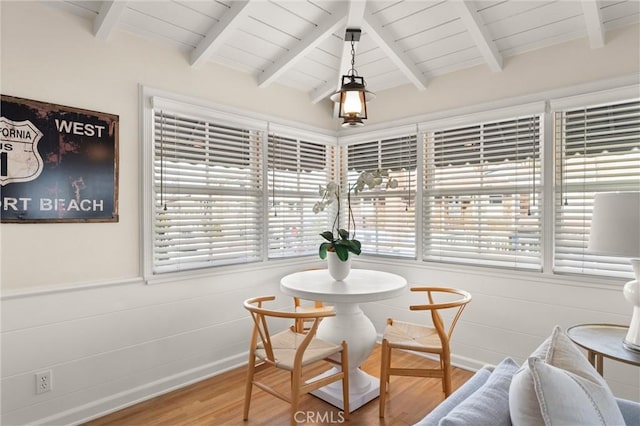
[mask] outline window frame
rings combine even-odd
[[[567,154],[562,150],[570,145],[576,153],[576,136],[565,136],[567,114],[578,116],[581,110],[586,114],[584,123],[575,119],[571,119],[573,124],[577,123],[583,125],[584,135],[583,150],[592,151],[597,148],[588,145],[587,134],[598,125],[593,123],[596,110],[606,109],[617,113],[621,105],[640,102],[640,95],[637,91],[632,94],[625,90],[607,91],[608,96],[615,92],[616,99],[596,98],[585,96],[571,98],[552,103],[554,142],[554,163],[553,167],[554,183],[552,190],[554,211],[551,267],[555,275],[602,277],[615,277],[626,279],[635,277],[628,259],[590,254],[587,250],[588,228],[585,224],[590,221],[591,210],[582,216],[583,225],[579,231],[582,236],[577,238],[570,237],[574,242],[573,250],[568,241],[560,242],[560,236],[568,237],[562,231],[564,226],[570,226],[561,219],[557,220],[562,213],[567,194],[573,194],[577,197],[568,204],[572,206],[575,200],[578,204],[573,208],[568,206],[567,213],[590,209],[592,200],[582,194],[616,191],[640,191],[640,176],[638,176],[638,185],[631,184],[626,175],[615,174],[613,183],[606,166],[616,154],[605,153],[595,162],[593,153],[585,157],[585,153],[581,152],[578,160],[581,164],[593,167],[591,171],[583,169],[581,182],[586,176],[597,181],[580,185],[572,184],[564,181],[566,173],[576,174],[577,167],[568,164]],[[603,167],[604,174],[598,172],[598,166]],[[624,164],[634,160],[620,159]],[[578,240],[582,240],[582,247],[576,245]],[[600,177],[607,177],[609,181],[605,182]],[[634,131],[640,128],[640,124],[636,124]],[[589,158],[589,161],[579,161],[583,158]],[[607,133],[608,138],[616,133]],[[555,253],[559,247],[561,254]]]
[[[430,257],[427,253],[428,238],[427,234],[429,229],[426,205],[430,192],[424,188],[429,182],[423,177],[421,188],[423,199],[421,218],[423,222],[423,235],[420,235],[423,253],[421,260],[428,263],[445,263],[472,266],[512,269],[533,272],[542,272],[544,268],[543,258],[544,244],[544,232],[543,209],[544,181],[543,181],[545,149],[545,134],[544,130],[546,123],[544,115],[544,103],[535,103],[528,105],[522,105],[517,108],[511,108],[494,112],[488,111],[463,117],[455,117],[451,120],[440,120],[436,122],[420,124],[422,143],[426,150],[432,144],[438,143],[433,139],[436,134],[450,132],[458,132],[471,129],[473,135],[477,135],[481,148],[485,146],[485,129],[498,125],[506,125],[515,122],[519,130],[521,122],[537,120],[536,130],[533,134],[537,136],[537,159],[532,163],[539,172],[536,175],[536,184],[524,188],[528,191],[532,190],[537,196],[538,216],[536,220],[538,255],[534,257],[524,257],[528,259],[538,259],[537,263],[525,262],[517,267],[515,263],[518,256],[519,248],[513,254],[513,264],[501,255],[492,260],[489,251],[479,246],[475,248],[486,253],[472,254],[457,261],[454,257],[450,259],[439,259],[435,254]],[[492,187],[481,185],[475,194],[471,191],[468,195],[472,197],[483,197],[483,194],[489,195],[492,191]],[[447,194],[461,194],[466,192],[462,189],[446,188],[451,180],[447,179],[442,189]],[[502,184],[495,187],[495,193],[508,190],[508,185]],[[423,175],[437,171],[436,165],[432,165],[433,170],[429,171],[423,164]],[[517,191],[517,183],[512,190]],[[423,162],[428,159],[425,155]],[[473,128],[478,128],[474,133]],[[436,190],[433,194],[440,192]]]
[[[317,247],[320,243],[319,234],[327,229],[327,223],[329,219],[326,214],[318,214],[318,219],[323,218],[325,222],[315,235],[317,238],[311,243],[305,243],[313,246],[313,250],[297,255],[273,255],[270,246],[271,234],[271,213],[273,209],[273,202],[272,171],[270,167],[269,157],[271,153],[272,136],[295,141],[299,150],[301,144],[311,144],[326,147],[325,158],[324,180],[319,183],[323,185],[334,178],[335,168],[329,166],[336,161],[339,150],[335,144],[335,138],[303,131],[292,127],[274,124],[270,124],[268,128],[268,134],[265,147],[265,159],[264,163],[266,176],[264,181],[267,193],[266,219],[265,246],[265,260],[281,260],[313,255],[317,255]],[[281,192],[290,194],[298,201],[304,203],[305,199],[310,200],[306,213],[310,216],[315,216],[312,210],[313,204],[319,199],[318,190],[314,189],[307,192],[300,192],[285,190]],[[300,169],[295,172],[300,174]]]
[[[161,277],[153,275],[150,271],[149,216],[148,211],[151,195],[150,174],[153,168],[150,156],[146,155],[148,142],[152,132],[150,116],[151,100],[152,96],[159,96],[177,105],[188,104],[190,108],[215,109],[224,115],[266,123],[276,123],[286,125],[300,138],[310,135],[319,136],[329,145],[336,146],[336,151],[344,153],[336,156],[328,166],[335,173],[342,174],[346,161],[345,145],[353,142],[385,138],[399,133],[414,132],[419,134],[430,128],[447,125],[463,125],[467,123],[511,117],[544,110],[542,134],[543,139],[542,154],[541,201],[545,206],[542,216],[542,272],[527,270],[502,271],[518,279],[572,285],[598,287],[618,285],[626,279],[578,274],[561,274],[553,272],[553,257],[555,217],[554,188],[555,163],[552,113],[558,109],[620,101],[638,97],[640,86],[636,75],[589,83],[508,99],[481,104],[371,125],[348,133],[317,128],[239,109],[151,88],[140,86],[140,130],[143,141],[141,145],[141,198],[140,263],[144,278],[148,283],[171,281],[198,275],[206,276],[226,271],[225,267],[201,270],[196,273],[171,273]],[[416,244],[416,260],[405,258],[386,259],[373,255],[362,256],[359,262],[397,265],[399,261],[410,267],[424,267],[489,276],[500,268],[470,265],[463,266],[423,261],[422,242]],[[300,263],[299,257],[285,259],[277,258],[267,259],[266,236],[262,263],[238,265],[240,270],[264,268],[268,263],[273,266]],[[422,189],[416,192],[416,238],[421,241],[422,231]],[[417,182],[423,182],[422,161],[418,161]],[[418,142],[417,158],[422,159],[422,144]],[[264,213],[267,218],[268,197],[264,197]],[[317,260],[317,256],[309,256],[307,262]]]
[[[364,171],[373,172],[379,169],[383,169],[384,163],[384,151],[387,145],[395,145],[407,143],[414,152],[407,157],[409,162],[415,161],[415,169],[408,172],[408,179],[411,186],[408,190],[392,189],[387,190],[378,187],[371,190],[366,189],[358,195],[351,193],[352,204],[356,210],[361,199],[374,199],[378,202],[386,203],[387,193],[392,198],[402,197],[406,196],[413,209],[413,218],[412,218],[414,233],[412,243],[413,253],[409,254],[401,249],[398,253],[385,254],[379,253],[377,249],[373,251],[367,250],[368,238],[362,238],[363,231],[362,226],[362,214],[354,210],[354,218],[357,224],[355,238],[362,242],[362,249],[367,255],[412,260],[417,259],[419,240],[418,236],[415,232],[418,221],[418,210],[416,202],[418,189],[419,162],[418,151],[419,139],[414,128],[409,131],[386,134],[381,137],[356,141],[344,146],[343,186],[354,183],[353,179],[355,175],[350,176],[351,168],[349,161],[349,150],[366,145],[378,144],[378,151],[367,150],[368,154],[375,153],[376,167],[366,168],[357,171],[356,175]],[[396,178],[401,187],[405,176],[397,171],[393,171],[390,177]],[[384,220],[386,215],[376,215],[375,221]],[[379,235],[375,235],[373,243],[378,240]],[[388,245],[393,246],[394,242],[389,240]],[[400,154],[401,162],[405,161],[402,154]],[[404,227],[398,224],[399,229]]]
[[[268,133],[270,129],[290,135],[294,134],[299,138],[330,146],[337,146],[335,133],[327,130],[297,123],[292,123],[264,114],[253,113],[240,109],[141,85],[139,91],[140,130],[142,142],[140,148],[141,163],[140,232],[140,267],[146,284],[153,284],[218,274],[230,270],[241,270],[261,268],[270,263],[276,262],[280,264],[299,263],[300,257],[268,259],[267,234],[268,203],[269,199],[267,180],[267,165],[268,158],[267,143]],[[154,158],[153,154],[154,122],[154,108],[167,108],[173,112],[201,116],[208,119],[213,117],[225,123],[251,127],[262,132],[261,172],[262,186],[262,203],[261,210],[263,221],[261,237],[261,259],[255,262],[212,265],[208,267],[158,273],[154,272],[154,241],[153,237],[154,227]],[[332,170],[336,169],[331,158],[332,163],[325,166]]]

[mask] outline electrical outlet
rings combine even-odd
[[[52,389],[52,374],[50,369],[46,371],[35,374],[36,384],[36,394],[39,394],[51,391]]]

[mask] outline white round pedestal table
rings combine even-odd
[[[395,274],[373,270],[353,269],[344,281],[335,281],[326,269],[304,271],[291,274],[282,278],[280,288],[284,294],[308,300],[318,300],[335,307],[336,315],[322,320],[317,331],[318,338],[340,344],[344,340],[348,343],[349,366],[349,379],[350,411],[357,409],[379,395],[379,379],[362,371],[359,367],[370,355],[375,344],[377,333],[373,324],[360,308],[360,303],[389,299],[401,295],[405,290],[407,284],[404,278]],[[341,382],[336,382],[311,393],[343,410]],[[331,370],[324,374],[330,374]]]

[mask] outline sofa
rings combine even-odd
[[[520,365],[510,358],[506,358],[496,366],[486,366],[477,371],[473,376],[419,422],[417,426],[456,425],[492,426],[527,425],[640,425],[640,403],[614,397],[605,381],[589,363],[585,357],[560,328],[556,327],[551,336]]]

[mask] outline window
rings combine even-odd
[[[165,98],[161,91],[143,90],[144,146],[144,276],[225,265],[316,255],[321,232],[332,228],[337,206],[331,205],[324,214],[314,214],[313,205],[320,200],[319,187],[331,181],[354,184],[361,172],[385,171],[398,182],[397,187],[378,187],[351,194],[356,233],[364,253],[433,262],[512,268],[521,270],[625,278],[633,277],[628,259],[593,255],[587,251],[593,195],[599,192],[640,190],[640,102],[637,85],[549,100],[552,114],[542,115],[546,104],[539,101],[465,115],[436,116],[433,121],[350,135],[338,138],[321,130],[296,128],[235,112],[219,110],[197,101]],[[344,210],[340,215],[342,228],[346,226]],[[546,169],[543,182],[543,161],[554,169]]]
[[[263,135],[261,131],[210,117],[174,111],[170,108],[155,108],[153,112],[153,212],[152,226],[153,254],[153,274],[243,262],[261,260],[262,222],[261,144]]]
[[[397,180],[398,184],[396,188],[383,188],[367,189],[356,195],[352,193],[351,203],[356,223],[356,238],[361,241],[363,252],[374,254],[416,258],[416,245],[415,208],[417,161],[415,134],[405,136],[356,144],[348,146],[347,160],[348,166],[347,180],[351,184],[355,183],[360,173],[364,171],[372,172],[377,170],[388,171],[391,178]]]
[[[540,174],[541,118],[538,114],[519,118],[426,132],[424,136],[423,260],[462,263],[542,270],[541,255]]]
[[[316,254],[320,239],[319,234],[327,228],[327,216],[313,213],[313,205],[319,200],[319,186],[330,180],[327,165],[334,147],[329,147],[322,144],[271,134],[269,138],[268,161],[269,205],[268,248],[269,258],[298,256]]]
[[[640,102],[636,100],[626,102],[572,109],[556,112],[554,119],[556,151],[555,156],[555,221],[554,272],[560,272],[625,277],[631,278],[633,274],[628,259],[593,255],[587,252],[588,239],[594,195],[599,192],[624,191],[638,191],[640,187]]]

